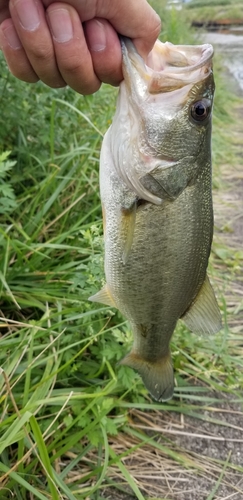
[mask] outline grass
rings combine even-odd
[[[231,0],[193,0],[189,3],[188,7],[189,9],[193,9],[199,7],[203,7],[211,5],[212,6],[221,7],[227,5],[232,6],[238,3]]]
[[[166,404],[156,404],[150,400],[138,376],[128,368],[116,364],[130,348],[132,337],[129,327],[120,314],[106,307],[99,307],[86,301],[103,282],[103,243],[98,181],[99,154],[102,137],[114,113],[117,90],[105,86],[94,96],[84,97],[76,95],[69,89],[55,91],[41,85],[28,86],[10,77],[2,60],[2,78],[0,84],[0,98],[3,104],[0,120],[0,136],[2,155],[0,159],[0,178],[2,189],[2,206],[0,281],[1,290],[0,323],[1,341],[0,372],[0,499],[85,499],[98,500],[102,498],[136,498],[140,500],[172,496],[183,491],[183,482],[196,477],[212,481],[207,500],[212,499],[220,484],[228,485],[232,474],[242,475],[242,466],[232,463],[228,454],[225,460],[203,457],[181,446],[174,439],[186,434],[192,439],[196,429],[184,428],[185,418],[194,418],[197,434],[207,439],[208,433],[202,425],[220,426],[224,432],[237,426],[222,416],[225,404],[230,405],[232,418],[243,415],[236,405],[242,404],[243,366],[240,317],[243,313],[238,291],[242,289],[242,251],[233,249],[216,237],[209,269],[218,294],[224,320],[224,329],[214,338],[198,338],[179,325],[173,340],[172,348],[176,375],[176,387],[174,399]],[[218,93],[216,98],[214,136],[215,190],[224,188],[219,165],[238,161],[234,150],[238,143],[230,132],[233,104],[218,75]],[[167,13],[163,37],[177,43],[184,43],[181,23],[174,13]],[[225,298],[230,283],[230,294]]]
[[[226,20],[230,23],[238,22],[243,20],[243,6],[241,1],[227,0],[193,0],[185,6],[186,15],[187,19],[191,22],[200,22],[205,23],[210,21],[211,22]]]

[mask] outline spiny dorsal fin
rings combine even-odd
[[[89,301],[101,303],[112,307],[117,307],[113,298],[108,288],[107,284],[105,284],[103,288],[93,296],[89,297]]]
[[[188,310],[181,318],[185,323],[188,328],[195,333],[200,334],[213,334],[219,331],[222,327],[221,316],[218,304],[213,290],[211,284],[207,275],[206,274],[206,278],[195,300]]]

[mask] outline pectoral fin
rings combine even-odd
[[[188,328],[195,333],[202,334],[208,333],[209,334],[213,334],[219,331],[222,327],[221,316],[218,304],[217,303],[215,295],[208,277],[207,275],[206,278],[195,300],[188,310],[181,318],[185,323]]]
[[[117,307],[113,298],[108,288],[107,284],[105,284],[103,288],[93,296],[89,297],[89,301],[101,303],[112,307]]]
[[[170,352],[166,355],[159,359],[154,362],[148,361],[144,359],[135,352],[131,351],[120,363],[120,364],[128,366],[138,371],[142,378],[144,384],[154,399],[158,401],[166,401],[172,398],[174,390],[174,378],[172,362]]]
[[[137,205],[135,201],[131,208],[122,210],[121,229],[121,235],[124,242],[122,257],[123,264],[125,265],[128,259],[131,249],[133,241],[135,227],[136,217],[136,211]]]

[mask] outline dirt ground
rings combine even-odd
[[[169,412],[152,412],[148,413],[136,411],[130,413],[134,420],[131,426],[138,430],[145,430],[148,435],[150,434],[149,428],[153,430],[152,434],[158,431],[158,444],[169,447],[177,456],[177,463],[173,458],[163,457],[163,453],[145,445],[131,456],[124,460],[124,464],[147,499],[152,500],[243,500],[243,475],[241,471],[237,471],[237,466],[243,466],[243,410],[241,405],[228,403],[226,398],[224,403],[214,404],[213,413],[211,408],[202,411],[202,420]],[[131,500],[137,497],[128,491],[126,495],[111,488],[103,493],[102,498],[113,500]],[[121,436],[113,445],[120,454],[126,445],[126,436]],[[112,478],[119,483],[119,472],[117,468]],[[137,444],[129,438],[128,447]],[[183,457],[183,466],[178,463],[181,453]],[[212,423],[208,420],[213,417],[219,423]],[[184,463],[188,461],[188,468],[185,467]],[[227,466],[234,463],[233,468]],[[222,394],[218,396],[222,401]]]
[[[243,473],[237,470],[237,466],[243,466],[243,405],[229,403],[227,396],[222,403],[222,394],[218,394],[219,404],[213,404],[213,415],[211,407],[207,410],[202,409],[202,421],[191,417],[170,412],[158,412],[146,413],[137,411],[131,412],[131,426],[139,430],[143,429],[149,434],[149,430],[158,432],[158,443],[164,444],[169,443],[172,450],[177,454],[183,453],[188,459],[188,468],[181,466],[174,460],[165,459],[154,449],[145,446],[123,461],[146,498],[153,500],[243,500]],[[222,165],[222,189],[216,191],[214,196],[215,224],[215,231],[222,242],[235,248],[243,249],[243,126],[242,118],[243,114],[243,94],[242,103],[236,112],[238,116],[233,127],[235,147],[235,152],[239,159],[238,164],[232,168],[227,165]],[[113,500],[134,500],[135,495],[120,493],[115,488],[103,491],[102,498]],[[235,283],[228,283],[226,293],[230,295],[233,287],[239,297],[239,301],[243,299],[243,280]],[[243,313],[239,311],[239,332],[243,332]],[[113,481],[119,482],[120,477],[118,469],[114,474]],[[120,449],[124,448],[126,436],[121,436]],[[119,453],[119,439],[114,445]],[[217,423],[213,423],[208,420],[213,416]],[[197,473],[193,467],[195,463],[198,467]],[[227,466],[234,463],[233,468]]]

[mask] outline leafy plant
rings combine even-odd
[[[9,159],[10,152],[7,151],[0,154],[0,214],[2,215],[6,214],[10,212],[17,207],[16,197],[15,196],[14,191],[9,181],[9,176],[12,169],[16,163],[16,161],[12,161]]]

